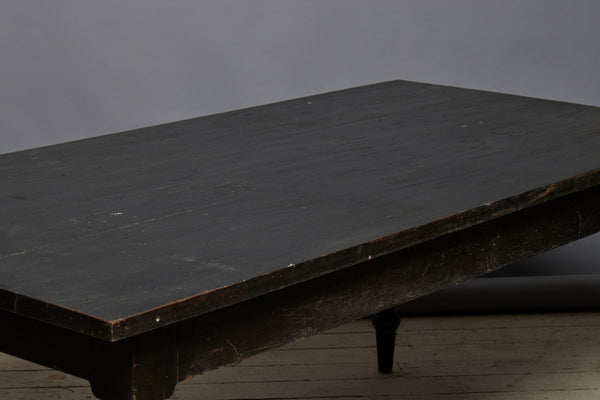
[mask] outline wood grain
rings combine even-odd
[[[0,178],[4,184],[0,200],[0,308],[108,340],[127,337],[278,290],[376,257],[600,184],[600,108],[412,82],[394,81],[27,151],[0,156]]]

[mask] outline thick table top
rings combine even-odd
[[[0,156],[0,308],[110,340],[210,311],[334,271],[555,197],[600,183],[600,108],[406,81],[388,82]]]

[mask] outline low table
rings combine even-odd
[[[176,382],[349,321],[374,314],[383,357],[398,320],[391,307],[600,231],[600,108],[407,81],[393,81],[0,156],[0,325],[0,350],[89,380],[95,395],[101,399],[162,399],[171,396]],[[391,367],[389,356],[381,365],[382,371]]]

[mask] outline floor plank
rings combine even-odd
[[[401,323],[397,340],[396,361],[393,373],[387,376],[378,374],[375,368],[376,355],[371,324],[366,320],[357,321],[246,360],[235,366],[223,368],[178,384],[174,400],[211,399],[296,399],[329,400],[357,399],[386,400],[399,398],[413,400],[429,399],[438,400],[476,399],[501,400],[515,399],[550,400],[576,400],[600,398],[600,313],[581,313],[577,314],[538,314],[404,318]],[[50,399],[73,400],[93,397],[86,381],[0,353],[0,400]]]

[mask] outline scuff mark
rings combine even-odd
[[[271,344],[273,345],[269,345],[261,347],[257,349],[256,350],[257,353],[273,349],[278,347],[280,345],[276,344]],[[305,336],[309,336],[311,335],[307,335]]]
[[[3,259],[15,256],[25,255],[32,252],[40,249],[46,246],[44,245],[39,245],[41,246],[36,246],[29,249],[26,249],[11,253],[7,255],[2,255],[2,259]]]
[[[226,340],[227,342],[231,347],[235,353],[236,355],[236,359],[240,360],[242,359],[241,355],[235,345],[227,338]]]
[[[193,212],[197,210],[195,209],[187,209],[189,210],[185,210],[178,212],[174,213],[141,221],[121,226],[120,226],[115,229],[126,229],[132,227],[141,225],[157,221],[172,217],[188,214]],[[98,233],[102,233],[104,232],[100,232]]]
[[[548,185],[544,190],[543,192],[535,194],[531,199],[530,202],[533,202],[538,200],[546,196],[550,193],[555,189],[555,185]]]
[[[94,237],[118,230],[130,229],[130,228],[173,217],[192,213],[198,210],[196,209],[188,209],[185,210],[146,220],[102,230],[84,235],[68,238],[61,240],[49,242],[43,244],[4,255],[0,255],[0,259],[5,259],[11,257],[25,255],[32,252],[46,248],[53,244],[63,242],[72,242],[80,239],[84,237]],[[106,219],[100,222],[107,223]]]

